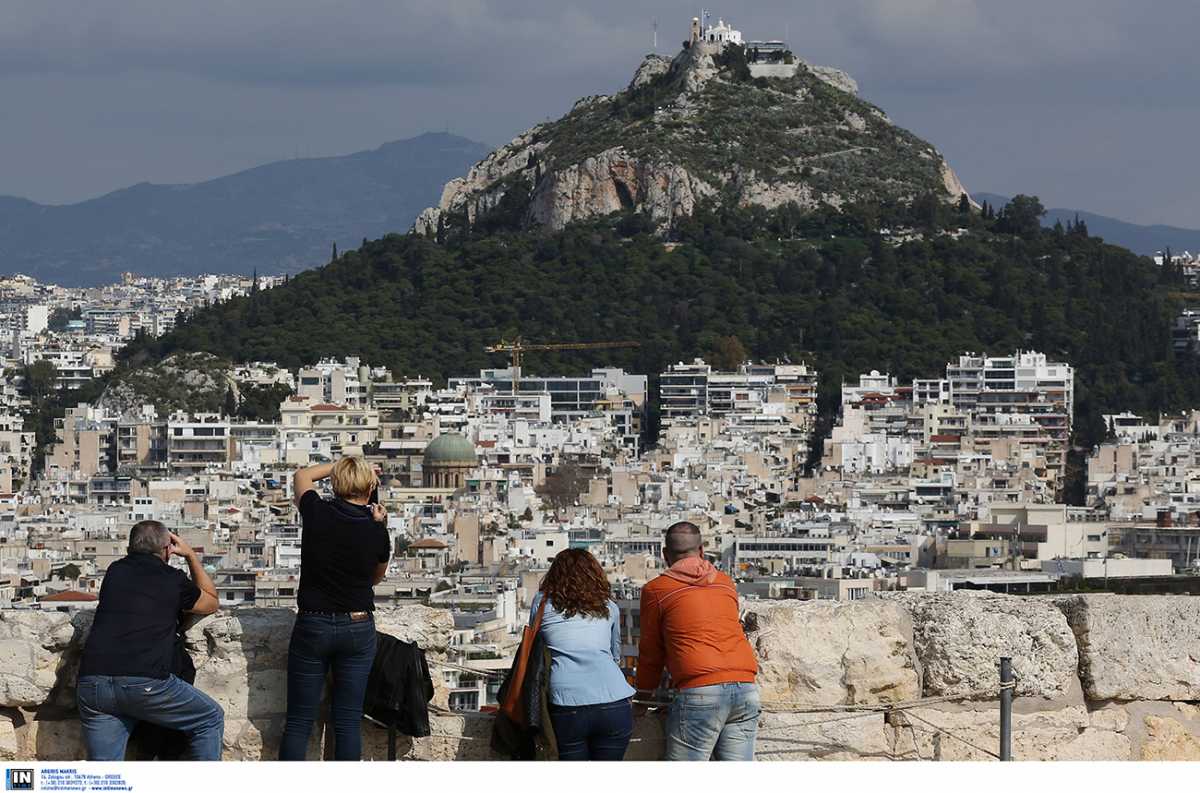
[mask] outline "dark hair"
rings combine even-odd
[[[162,522],[152,520],[146,520],[136,523],[131,529],[128,549],[128,553],[143,553],[160,554],[169,542],[169,532]]]
[[[670,526],[666,531],[664,537],[664,543],[667,554],[673,557],[677,557],[696,552],[700,550],[702,543],[702,537],[701,530],[693,523],[686,521],[680,521]]]
[[[608,618],[611,589],[602,567],[592,554],[583,549],[568,549],[558,553],[541,583],[540,590],[562,616],[569,617],[579,614],[600,618]]]

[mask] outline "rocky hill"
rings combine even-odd
[[[344,250],[358,245],[362,240],[409,228],[420,209],[436,198],[445,181],[487,153],[487,146],[453,135],[433,133],[345,156],[284,160],[209,181],[183,185],[138,184],[89,201],[60,206],[45,206],[21,199],[0,197],[0,273],[22,272],[43,280],[73,286],[114,283],[125,270],[149,276],[181,275],[214,272],[274,274],[299,270],[328,262],[333,242]]]
[[[560,120],[535,126],[473,166],[465,177],[448,182],[438,205],[422,211],[414,227],[420,234],[437,235],[449,225],[475,225],[482,216],[499,211],[525,226],[538,225],[559,229],[570,222],[625,210],[642,210],[662,226],[694,213],[697,203],[717,196],[726,205],[777,207],[792,201],[802,209],[886,200],[908,200],[931,192],[954,202],[966,191],[936,148],[893,124],[880,109],[857,97],[855,81],[838,70],[803,63],[747,64],[742,47],[696,43],[672,59],[651,55],[642,62],[628,87],[614,95],[583,98]]]
[[[230,363],[204,351],[174,355],[134,369],[121,369],[108,382],[96,404],[118,415],[138,410],[143,405],[153,405],[161,417],[180,410],[203,413],[217,412],[222,409],[229,393],[236,401],[240,396],[239,385],[233,376]]]

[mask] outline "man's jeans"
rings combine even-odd
[[[310,735],[316,719],[327,673],[332,669],[331,717],[334,731],[334,756],[336,760],[359,760],[361,756],[361,724],[367,684],[374,659],[377,640],[373,618],[354,622],[346,614],[332,615],[298,614],[289,645],[287,680],[287,717],[279,755],[279,760],[304,760]]]
[[[758,687],[753,683],[723,683],[714,685],[679,690],[672,703],[668,719],[665,760],[753,760],[759,715],[761,710]]]
[[[127,676],[89,676],[79,678],[77,686],[77,702],[89,761],[119,761],[124,759],[129,736],[138,722],[143,721],[186,733],[190,740],[187,760],[220,760],[221,754],[225,712],[207,695],[173,675],[163,679]]]

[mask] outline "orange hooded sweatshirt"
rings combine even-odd
[[[734,582],[702,557],[689,557],[678,562],[643,588],[640,603],[640,637],[636,684],[639,690],[651,691],[660,685],[664,663],[669,672],[673,687],[683,689],[729,682],[755,682],[757,666],[753,650],[745,636],[738,615],[738,598]]]

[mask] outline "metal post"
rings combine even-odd
[[[1011,721],[1014,684],[1011,666],[1011,658],[1003,656],[1000,660],[1000,761],[1011,761]]]

